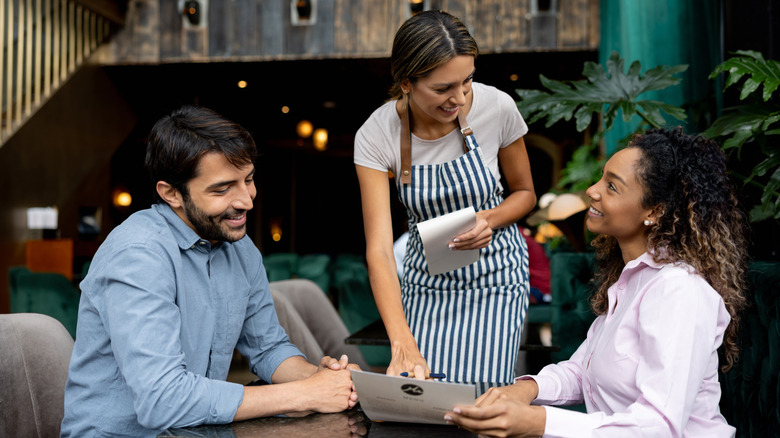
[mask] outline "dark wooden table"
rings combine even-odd
[[[170,429],[157,436],[160,437],[208,437],[223,438],[268,437],[272,436],[287,437],[316,437],[320,436],[335,437],[471,437],[477,436],[454,426],[421,424],[374,422],[368,419],[358,406],[346,412],[330,414],[313,414],[303,417],[272,417],[236,422],[229,424]]]
[[[345,339],[344,341],[346,344],[367,345],[373,345],[390,346],[390,342],[384,325],[381,319],[378,319],[367,326],[359,330]]]

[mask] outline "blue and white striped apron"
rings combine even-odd
[[[410,235],[404,260],[404,272],[402,278],[402,301],[411,331],[432,372],[445,373],[448,381],[470,383],[488,382],[512,383],[523,323],[528,304],[529,284],[528,260],[526,243],[514,224],[494,231],[490,245],[480,250],[480,260],[466,267],[434,276],[430,275],[416,223],[470,206],[477,211],[494,208],[503,201],[498,183],[487,166],[474,136],[470,133],[465,136],[467,153],[448,163],[411,166],[411,183],[406,184],[398,180],[399,198],[408,210]]]

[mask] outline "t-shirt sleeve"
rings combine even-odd
[[[498,91],[498,105],[500,110],[501,118],[502,140],[500,146],[502,148],[506,147],[513,143],[518,139],[524,136],[528,133],[528,127],[522,116],[517,108],[517,105],[510,95],[502,91]]]
[[[394,168],[396,160],[393,153],[391,135],[385,125],[390,122],[385,120],[387,111],[383,111],[384,107],[380,107],[361,127],[356,134],[354,148],[354,164],[381,171],[388,171]]]

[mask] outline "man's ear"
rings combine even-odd
[[[161,199],[170,205],[171,208],[178,208],[182,206],[181,194],[178,190],[168,183],[164,181],[158,181],[156,185],[156,190]]]

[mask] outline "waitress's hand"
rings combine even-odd
[[[391,361],[385,374],[390,375],[399,376],[403,372],[407,372],[411,376],[413,373],[415,379],[420,380],[425,380],[425,376],[430,375],[430,369],[426,361],[419,351],[416,345],[405,345],[398,341],[394,341],[391,350],[392,356]]]
[[[492,238],[493,230],[489,225],[487,220],[485,211],[480,211],[476,213],[476,223],[473,228],[453,238],[449,245],[450,249],[455,250],[463,250],[480,249],[488,246]]]

